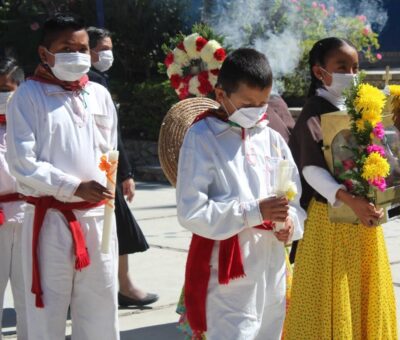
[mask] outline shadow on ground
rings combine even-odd
[[[183,336],[181,332],[176,328],[176,323],[169,323],[171,324],[166,324],[147,327],[132,330],[124,331],[120,332],[120,340],[131,340],[135,339],[142,340],[183,340]]]
[[[165,188],[171,188],[171,186],[169,183],[165,182],[140,182],[136,183],[136,189],[141,190],[139,189],[146,190],[155,190]]]
[[[14,309],[12,308],[5,308],[3,311],[2,327],[3,327],[3,335],[8,336],[14,335],[16,334],[15,331],[10,331],[8,332],[4,331],[5,328],[11,328],[16,326],[16,314]]]

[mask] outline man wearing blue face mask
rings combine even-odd
[[[90,67],[89,38],[82,21],[70,16],[59,14],[46,21],[38,50],[41,61],[33,76],[21,85],[12,97],[7,108],[7,146],[7,159],[11,173],[17,180],[19,192],[26,197],[27,204],[22,231],[22,254],[25,285],[28,332],[30,340],[64,340],[68,309],[70,306],[72,322],[72,339],[119,339],[117,307],[117,271],[118,249],[115,227],[112,232],[110,254],[100,253],[105,200],[113,198],[113,193],[107,189],[105,175],[99,168],[101,156],[117,147],[117,121],[115,108],[110,95],[103,86],[88,81],[87,73]]]
[[[128,254],[146,251],[149,247],[141,229],[128,206],[124,196],[132,203],[135,193],[135,183],[133,179],[133,170],[123,143],[120,131],[118,137],[118,142],[119,160],[117,172],[118,173],[115,204],[115,209],[118,241],[119,245],[119,266],[118,270],[119,288],[118,301],[120,306],[129,306],[136,305],[142,306],[152,304],[158,300],[158,294],[147,293],[134,284],[129,271],[129,267]],[[106,72],[112,66],[113,60],[112,50],[113,46],[110,32],[104,28],[90,27],[87,29],[89,36],[89,43],[91,50],[92,67],[88,74],[90,80],[98,83],[108,88],[108,76]]]
[[[178,218],[182,226],[191,231],[193,235],[187,261],[184,294],[187,319],[196,338],[205,335],[207,340],[235,339],[240,340],[268,339],[277,340],[281,338],[285,309],[285,255],[284,244],[292,240],[301,238],[305,213],[299,205],[298,197],[290,202],[284,197],[277,197],[275,190],[277,180],[276,165],[283,161],[295,168],[291,153],[283,138],[269,127],[266,113],[268,100],[272,87],[272,74],[267,58],[262,54],[252,49],[239,49],[230,54],[224,62],[219,74],[215,94],[220,107],[206,112],[198,117],[186,135],[180,152],[177,181],[177,202]],[[299,175],[295,169],[292,179],[301,192]],[[282,222],[282,229],[275,229],[275,222]]]

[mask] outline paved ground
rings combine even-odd
[[[155,183],[138,183],[137,188],[137,194],[132,208],[152,248],[147,252],[130,256],[131,271],[137,283],[149,291],[158,293],[161,297],[159,301],[150,308],[142,309],[120,309],[119,316],[122,340],[166,340],[183,339],[176,329],[176,322],[178,318],[175,312],[175,307],[178,300],[183,281],[184,267],[190,236],[189,232],[182,229],[178,224],[176,217],[175,194],[174,189],[166,185]],[[395,221],[384,226],[385,234],[392,266],[398,308],[400,312],[400,221]],[[5,339],[15,339],[15,314],[12,308],[12,300],[10,291],[8,288],[5,304],[5,315],[3,325],[3,332],[7,335]],[[68,325],[66,334],[70,334],[70,325]]]

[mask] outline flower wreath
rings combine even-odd
[[[339,175],[339,179],[343,181],[349,191],[357,195],[368,197],[369,195],[370,187],[374,187],[381,191],[385,191],[387,186],[386,179],[390,173],[390,166],[386,156],[384,147],[385,133],[382,118],[383,111],[386,101],[386,96],[382,91],[375,87],[359,80],[347,94],[346,104],[351,123],[351,132],[355,142],[355,147],[347,147],[353,154],[352,167],[347,167],[345,172]]]
[[[213,91],[217,81],[219,70],[226,56],[225,49],[215,40],[208,40],[204,38],[197,33],[194,33],[184,38],[173,50],[168,53],[164,62],[171,85],[175,90],[181,100],[186,98],[190,95],[197,96],[206,96]]]

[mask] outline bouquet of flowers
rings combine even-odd
[[[382,114],[386,101],[386,95],[379,89],[369,84],[362,82],[363,76],[360,77],[346,95],[346,104],[351,123],[350,131],[354,142],[351,146],[347,145],[342,147],[349,149],[352,158],[343,162],[345,171],[338,174],[339,179],[345,184],[348,190],[356,195],[367,197],[369,196],[371,187],[376,188],[381,191],[385,191],[387,186],[386,179],[390,173],[390,166],[386,156],[386,152],[384,147],[385,133],[382,118]]]
[[[165,71],[168,76],[171,85],[175,90],[181,100],[185,99],[190,96],[207,96],[213,91],[216,84],[219,71],[226,56],[226,51],[216,39],[219,38],[213,38],[213,34],[209,28],[198,25],[193,28],[193,33],[187,36],[180,34],[172,40],[173,46],[164,45],[163,48],[166,53],[164,64],[160,69],[162,73]]]

